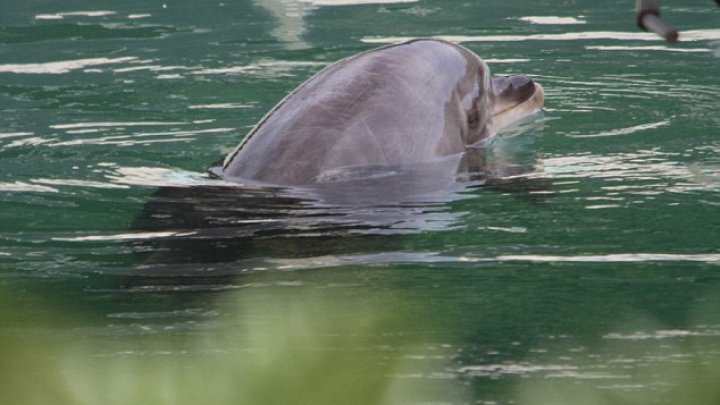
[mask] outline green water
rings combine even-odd
[[[574,1],[556,2],[421,0],[414,2],[333,6],[288,0],[231,1],[203,3],[187,1],[63,1],[21,2],[1,1],[0,32],[0,403],[530,403],[718,403],[720,368],[720,187],[719,94],[720,12],[711,1],[667,1],[662,14],[683,31],[685,40],[671,47],[635,29],[632,1]],[[509,131],[491,145],[484,156],[493,181],[445,184],[434,192],[406,195],[398,183],[337,190],[320,205],[315,194],[220,187],[203,172],[233,149],[264,113],[296,86],[331,62],[385,43],[420,36],[438,36],[458,41],[487,60],[494,73],[527,73],[546,88],[546,111],[526,126]]]

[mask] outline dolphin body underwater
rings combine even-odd
[[[256,182],[284,186],[302,186],[343,180],[343,172],[353,172],[360,168],[408,165],[461,155],[489,139],[500,129],[542,109],[544,98],[543,88],[524,75],[491,77],[487,64],[470,50],[450,42],[428,39],[418,39],[373,50],[341,60],[322,70],[291,93],[267,114],[220,166],[209,169],[211,176],[238,183]]]

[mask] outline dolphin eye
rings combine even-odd
[[[467,120],[469,127],[474,128],[478,125],[479,117],[477,110],[473,108],[468,114]]]
[[[529,77],[521,75],[510,76],[510,85],[513,89],[517,91],[526,92],[534,88],[534,83]]]

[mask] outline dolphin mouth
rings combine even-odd
[[[518,100],[514,103],[508,105],[503,109],[492,114],[492,117],[497,117],[507,113],[510,111],[516,110],[521,107],[528,107],[522,109],[528,111],[527,116],[542,109],[544,102],[544,89],[540,84],[533,82],[533,91],[526,94],[526,96]]]
[[[518,97],[513,100],[513,102],[503,105],[501,109],[492,113],[491,118],[491,126],[493,133],[509,126],[513,123],[542,110],[544,103],[544,88],[539,84],[532,82],[533,86],[525,91]]]

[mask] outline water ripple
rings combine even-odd
[[[626,254],[588,255],[570,255],[566,256],[556,255],[505,255],[494,258],[500,261],[518,261],[541,262],[549,263],[558,262],[593,263],[632,263],[655,262],[699,262],[716,264],[720,263],[720,254],[676,254],[654,253],[630,253]]]
[[[74,70],[86,68],[86,67],[137,61],[137,57],[104,58],[93,58],[61,61],[38,63],[4,64],[0,65],[0,73],[33,74],[63,74],[68,73]]]
[[[532,41],[564,41],[609,40],[632,41],[658,41],[656,34],[637,32],[605,31],[587,31],[585,32],[575,32],[544,34],[510,35],[479,35],[475,36],[455,35],[447,35],[433,36],[433,38],[459,43],[480,42],[509,42]],[[714,40],[720,40],[720,29],[703,29],[699,30],[693,30],[683,31],[681,35],[681,41],[686,42],[692,42]],[[365,37],[360,40],[365,43],[376,43],[376,44],[405,42],[417,37],[411,37],[397,36],[395,37]]]
[[[712,52],[712,50],[707,48],[677,48],[660,45],[653,46],[587,46],[584,48],[589,50],[612,51],[663,51],[668,52],[691,53],[703,53]]]
[[[591,134],[583,134],[579,135],[573,134],[568,134],[567,136],[575,138],[588,138],[603,137],[633,134],[642,131],[656,128],[669,125],[671,120],[663,120],[656,122],[650,123],[621,128],[616,129],[608,130]]]
[[[109,16],[117,13],[114,11],[100,10],[102,11],[81,11],[63,12],[47,14],[37,14],[34,19],[41,20],[60,20],[66,17],[100,17]]]
[[[686,262],[693,263],[720,264],[720,254],[677,254],[655,253],[627,253],[596,255],[503,255],[483,257],[479,256],[457,256],[432,252],[419,252],[390,251],[370,254],[329,255],[287,259],[275,258],[238,260],[230,264],[215,263],[212,270],[216,274],[225,273],[236,274],[242,271],[274,270],[279,271],[293,271],[363,265],[368,266],[410,264],[415,263],[428,265],[437,264],[473,265],[484,263],[521,262],[546,263],[679,263]],[[71,242],[117,242],[158,238],[193,237],[193,233],[169,232],[160,232],[150,233],[140,233],[58,237],[53,240]],[[158,271],[161,265],[153,264],[149,267],[154,272],[168,275],[174,272],[187,275],[189,270],[178,263]]]
[[[518,20],[528,22],[532,24],[545,25],[571,25],[584,24],[588,23],[584,20],[573,17],[547,16],[528,16],[524,17],[519,17]]]
[[[188,122],[178,121],[170,122],[158,121],[128,121],[126,122],[85,122],[50,125],[50,128],[59,129],[91,128],[104,127],[123,127],[146,126],[163,126],[184,125]]]
[[[55,193],[59,193],[59,190],[57,188],[51,187],[19,181],[13,182],[0,182],[0,191],[7,192],[34,192]]]
[[[42,142],[51,147],[84,145],[104,145],[131,146],[139,144],[187,142],[194,140],[193,135],[197,135],[213,133],[225,133],[235,131],[235,128],[210,128],[209,129],[178,131],[148,132],[135,133],[126,135],[109,136],[97,138],[77,139],[67,141],[53,142]],[[158,139],[145,139],[149,137],[162,137]]]

